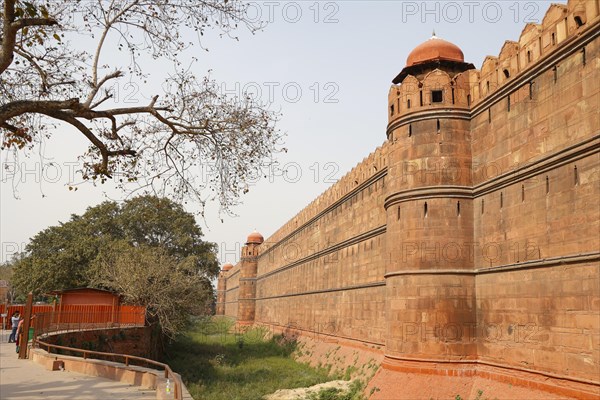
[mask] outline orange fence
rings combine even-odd
[[[92,326],[118,326],[122,325],[133,326],[143,326],[145,322],[145,307],[136,306],[120,305],[115,307],[111,305],[34,305],[32,308],[32,315],[35,315],[37,320],[34,324],[40,333],[46,333],[64,328],[70,330],[72,325],[80,327],[87,325]],[[23,316],[24,312],[24,305],[10,305],[7,310],[6,325],[10,328],[10,318],[14,311],[20,311]],[[4,314],[4,304],[0,304],[0,314]]]
[[[7,329],[11,329],[11,323],[10,319],[15,311],[19,311],[24,316],[24,311],[25,305],[19,304],[8,305],[6,312],[5,310],[5,304],[0,304],[0,314],[7,314],[4,321],[6,325],[2,328]],[[32,315],[36,313],[47,312],[51,312],[53,309],[53,305],[32,305]],[[3,321],[0,320],[1,325]]]

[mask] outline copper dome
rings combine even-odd
[[[248,236],[246,244],[261,244],[264,242],[264,238],[263,237],[260,233],[255,230],[254,232],[253,232]]]
[[[233,267],[234,266],[230,263],[227,263],[223,265],[222,270],[222,271],[226,272],[232,269]]]
[[[431,61],[438,60],[464,62],[464,55],[459,47],[445,40],[441,39],[434,35],[428,40],[415,47],[409,55],[407,59],[407,67],[420,64]]]

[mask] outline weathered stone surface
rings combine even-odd
[[[389,92],[387,141],[259,246],[251,248],[252,256],[243,255],[241,263],[220,277],[218,310],[245,323],[258,323],[305,332],[330,334],[340,338],[382,346],[390,359],[419,362],[486,364],[600,385],[600,35],[599,0],[570,0],[567,5],[551,5],[541,25],[528,24],[517,42],[507,42],[497,57],[487,57],[479,71],[455,60],[432,60],[404,68]]]

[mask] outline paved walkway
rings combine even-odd
[[[0,331],[0,389],[0,399],[5,400],[39,400],[43,399],[56,400],[70,399],[101,400],[109,399],[114,400],[126,399],[155,400],[156,395],[155,391],[103,378],[95,377],[72,372],[60,371],[49,371],[29,360],[18,360],[14,343],[7,343],[8,333]]]

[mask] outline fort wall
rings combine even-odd
[[[282,326],[289,325],[308,331],[323,331],[357,340],[383,344],[385,327],[384,310],[384,281],[385,265],[383,257],[385,226],[385,211],[382,206],[384,198],[387,171],[383,161],[386,149],[384,145],[366,158],[349,173],[279,231],[261,245],[257,275],[256,322]]]
[[[253,254],[222,275],[221,310],[226,315],[256,323],[320,333],[384,347],[386,364],[399,369],[464,371],[468,362],[471,368],[497,368],[551,377],[555,385],[573,381],[600,393],[600,85],[600,1],[571,0],[565,5],[551,5],[541,24],[526,24],[518,41],[506,41],[497,57],[487,56],[480,70],[461,61],[444,60],[406,66],[388,92],[389,122],[386,142],[260,245],[248,243]],[[246,271],[255,271],[246,277],[249,285],[242,297],[240,276]]]

